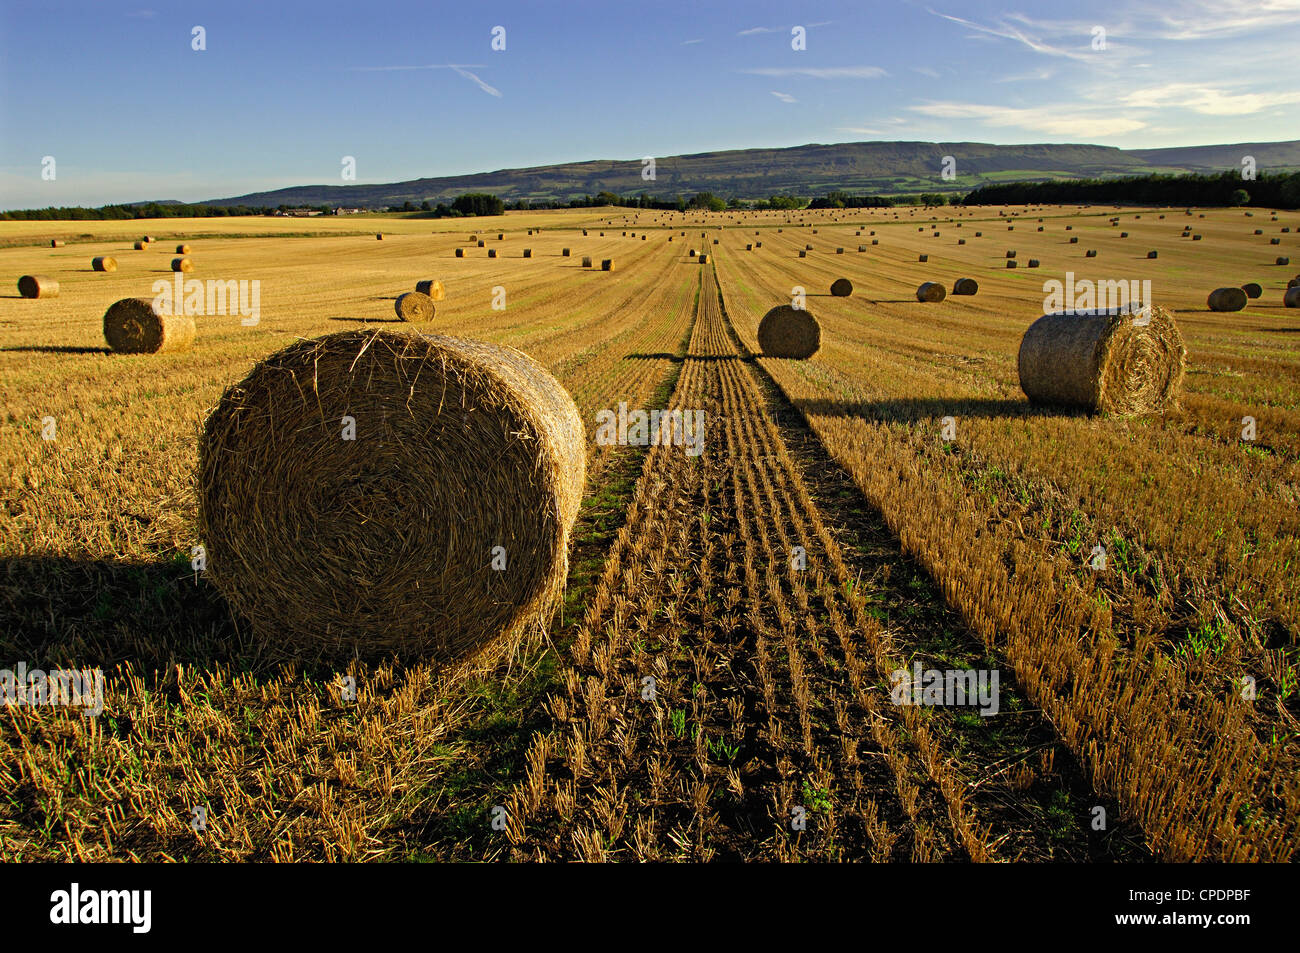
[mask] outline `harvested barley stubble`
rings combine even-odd
[[[197,331],[193,317],[181,314],[163,314],[158,312],[150,298],[127,298],[114,302],[103,315],[103,330],[106,341],[112,350],[121,353],[164,353],[188,351],[192,345]]]
[[[585,478],[584,425],[570,396],[540,364],[513,348],[442,336],[368,330],[343,332],[294,344],[256,365],[244,380],[228,389],[206,423],[199,450],[199,521],[213,580],[237,612],[251,621],[253,637],[268,654],[311,659],[390,656],[458,661],[510,643],[504,636],[548,622],[565,584],[569,535],[578,514]],[[356,441],[340,439],[342,417],[355,421]]]
[[[414,323],[425,323],[432,320],[435,314],[435,307],[433,299],[427,294],[420,291],[402,293],[394,302],[395,313],[401,320]]]
[[[916,297],[919,302],[925,302],[934,303],[941,302],[946,298],[947,292],[943,285],[937,282],[924,282],[917,288]]]
[[[1220,312],[1233,312],[1242,310],[1247,305],[1248,295],[1244,289],[1235,287],[1221,287],[1211,292],[1207,298],[1207,305],[1211,311]]]
[[[852,296],[853,286],[850,280],[844,276],[835,280],[830,287],[830,292],[833,296],[842,297]]]
[[[1250,282],[1241,286],[1243,290],[1249,299],[1258,299],[1262,294],[1262,287],[1257,283]]]
[[[1075,407],[1117,416],[1159,412],[1175,404],[1183,378],[1186,352],[1180,332],[1169,312],[1157,306],[1043,314],[1025,333],[1019,350],[1018,371],[1022,389],[1032,402]]]
[[[22,298],[44,298],[57,297],[59,293],[59,281],[42,275],[23,275],[19,279],[16,285]]]
[[[112,272],[117,270],[117,264],[114,258],[107,256],[100,256],[92,258],[92,270],[99,272]]]
[[[971,278],[959,278],[954,282],[952,293],[953,295],[972,296],[976,294],[978,290],[978,284],[976,280]]]
[[[763,356],[800,359],[807,359],[814,355],[820,347],[820,326],[814,316],[805,309],[797,309],[787,303],[770,309],[760,321],[757,332],[758,343]]]
[[[437,279],[417,281],[415,290],[426,295],[433,301],[440,301],[444,299],[445,295],[445,287],[442,281]]]
[[[188,273],[194,271],[194,266],[191,260],[186,257],[178,257],[171,260],[171,270],[174,272],[183,272]]]

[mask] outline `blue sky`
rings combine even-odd
[[[997,142],[1089,142],[1133,148],[1300,137],[1300,70],[1292,47],[1300,22],[1300,0],[1104,0],[1100,2],[936,0],[723,3],[669,0],[552,2],[209,2],[0,2],[0,208],[172,198],[191,201],[309,183],[341,184],[342,156],[354,156],[359,184],[596,158],[626,159],[725,149],[878,139]],[[806,50],[792,50],[792,26],[805,27]],[[55,181],[40,177],[44,156],[56,158]],[[192,27],[206,30],[206,50],[192,50]],[[505,27],[505,51],[490,49],[495,26]],[[1097,27],[1105,29],[1105,49],[1094,49]]]

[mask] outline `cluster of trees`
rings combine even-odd
[[[96,208],[82,207],[55,207],[0,212],[0,220],[122,220],[177,217],[216,217],[265,215],[275,210],[262,207],[230,206],[212,206],[200,204],[143,203],[135,205],[107,205]],[[330,211],[325,206],[322,211]]]
[[[938,193],[923,193],[912,195],[900,195],[888,196],[872,195],[854,196],[842,191],[832,191],[824,197],[814,199],[808,204],[808,208],[819,209],[842,208],[885,208],[903,205],[915,205],[938,206],[949,204],[960,204],[962,200],[961,195]]]
[[[1300,173],[1261,173],[1253,180],[1243,180],[1236,170],[1216,174],[1166,175],[1161,174],[1120,178],[999,184],[983,186],[968,194],[964,200],[966,205],[1077,204],[1133,204],[1137,205],[1222,207],[1253,206],[1292,209],[1300,207]]]
[[[450,206],[439,202],[435,207],[426,199],[418,207],[408,200],[401,206],[389,207],[388,212],[419,212],[418,217],[430,217],[434,218],[451,217],[503,215],[506,209],[506,203],[497,196],[486,193],[465,193],[455,198]]]

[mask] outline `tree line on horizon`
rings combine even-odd
[[[790,195],[774,195],[758,200],[728,199],[706,191],[673,199],[659,199],[644,193],[626,196],[604,191],[565,201],[518,200],[511,203],[489,193],[465,193],[450,203],[408,202],[382,210],[391,213],[408,213],[413,217],[469,217],[501,215],[507,210],[534,210],[609,206],[674,211],[775,210],[855,208],[885,208],[898,206],[1076,204],[1119,204],[1165,206],[1300,208],[1300,172],[1264,173],[1245,181],[1237,171],[1210,174],[1161,174],[1095,179],[1012,182],[981,186],[967,194],[924,193],[901,195],[852,195],[839,189],[813,199]],[[0,212],[0,220],[122,220],[156,218],[190,218],[270,215],[299,207],[328,214],[334,210],[330,205],[265,207],[151,202],[123,205],[55,207]]]

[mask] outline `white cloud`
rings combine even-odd
[[[783,32],[785,28],[752,27],[738,32],[736,36],[745,36],[772,33]]]
[[[1218,116],[1252,114],[1274,106],[1300,103],[1300,91],[1285,92],[1233,93],[1220,88],[1187,83],[1169,83],[1165,85],[1136,90],[1122,97],[1121,101],[1134,108],[1186,108],[1201,114]]]
[[[403,66],[352,67],[350,71],[400,71],[449,69],[463,77],[469,79],[485,92],[497,98],[502,98],[502,93],[497,89],[491,86],[470,70],[471,68],[478,69],[485,68],[483,64],[427,64],[429,65]]]
[[[684,41],[681,45],[691,45],[703,43],[703,39],[692,39]]]
[[[920,74],[931,78],[938,79],[940,75],[936,70],[928,67],[910,67],[911,70]]]
[[[1114,110],[1093,109],[1070,103],[1031,107],[1014,107],[952,102],[938,102],[906,107],[927,116],[943,119],[972,120],[997,128],[1013,127],[1052,135],[1091,139],[1136,131],[1146,126],[1146,121],[1130,116],[1115,115]]]
[[[988,26],[928,8],[929,13],[987,35],[1016,41],[1039,53],[1059,57],[1063,57],[1081,61],[1095,61],[1094,55],[1081,49],[1074,50],[1054,45],[1038,37],[1029,35],[1022,30],[1003,21],[994,26]],[[1078,39],[1081,44],[1091,39],[1090,33],[1085,33]]]
[[[865,79],[873,79],[887,75],[883,68],[872,66],[857,66],[853,67],[803,68],[759,68],[740,70],[744,73],[767,76],[805,76],[822,79],[854,78]]]
[[[799,101],[793,96],[783,92],[771,91],[771,95],[786,103],[795,103]]]

